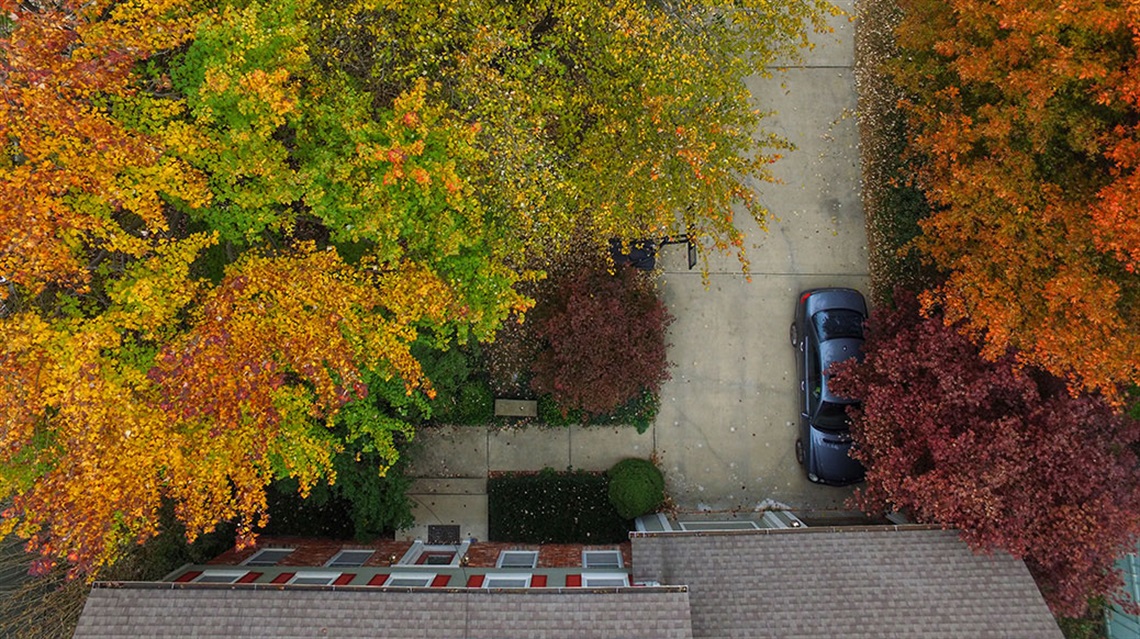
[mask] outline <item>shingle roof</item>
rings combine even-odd
[[[398,591],[374,589],[325,589],[228,587],[166,587],[103,586],[92,589],[74,637],[80,639],[193,637],[200,638],[350,638],[382,637],[386,639],[566,638],[691,639],[688,594],[682,589],[629,589],[618,592],[569,592],[457,590],[438,591]]]
[[[576,588],[509,591],[443,588],[409,590],[356,587],[299,588],[268,585],[103,584],[92,591],[74,637],[78,639],[105,639],[123,637],[382,637],[386,639],[550,637],[652,639],[788,638],[992,638],[1061,639],[1061,634],[1023,562],[1006,554],[976,555],[953,532],[903,525],[899,527],[817,528],[736,532],[636,533],[632,541],[634,581],[658,581],[666,587],[596,591]]]
[[[1049,639],[1063,636],[1023,562],[1007,554],[975,555],[953,532],[914,527],[860,527],[756,531],[745,533],[681,533],[639,534],[633,538],[634,579],[689,585],[693,636],[700,638],[889,638],[927,639],[952,637]]]

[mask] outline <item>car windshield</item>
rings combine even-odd
[[[863,339],[862,325],[864,320],[863,315],[855,311],[843,309],[836,310],[822,311],[815,314],[813,320],[817,333],[823,341],[839,338],[850,338]]]

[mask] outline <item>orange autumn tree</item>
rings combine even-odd
[[[890,64],[896,81],[910,96],[903,104],[910,116],[917,181],[933,207],[916,245],[947,277],[931,299],[941,300],[948,322],[962,321],[964,329],[981,340],[986,356],[996,357],[1013,347],[1023,360],[1070,380],[1074,387],[1116,395],[1118,386],[1140,382],[1140,275],[1136,271],[1140,247],[1138,123],[1140,119],[1140,12],[1130,3],[1089,0],[1061,3],[1026,0],[1009,2],[902,0],[905,17],[896,34],[903,54]]]
[[[62,4],[16,6],[7,44],[10,76],[23,72],[32,93],[55,66],[57,122],[26,111],[3,112],[10,143],[5,188],[28,195],[3,213],[12,243],[4,251],[11,287],[0,320],[4,427],[0,431],[0,497],[10,500],[0,532],[16,531],[41,555],[40,570],[65,559],[73,574],[92,573],[116,558],[125,546],[153,536],[162,501],[171,500],[190,537],[236,518],[243,544],[265,520],[265,485],[277,477],[296,477],[305,492],[318,480],[335,481],[331,458],[350,443],[386,464],[396,462],[398,438],[412,435],[406,423],[378,411],[367,382],[392,380],[411,394],[431,391],[408,347],[423,329],[447,336],[485,338],[509,310],[526,306],[510,284],[518,277],[487,241],[496,234],[456,163],[469,156],[471,128],[424,102],[422,86],[398,97],[378,119],[363,96],[333,76],[325,85],[306,75],[304,21],[280,22],[282,13],[250,3],[238,15],[214,8],[190,17],[166,46],[182,45],[194,33],[185,61],[167,51],[150,62],[133,37],[112,38],[116,29],[144,34],[168,28],[144,22],[174,14],[172,7],[133,3],[98,5]],[[292,117],[305,119],[308,138],[287,144],[277,137]],[[259,174],[289,186],[266,198],[246,186]],[[323,222],[337,223],[321,247],[295,238]],[[212,81],[202,85],[177,72],[180,64],[202,62]],[[101,56],[122,62],[112,74],[77,62]],[[28,47],[46,37],[52,57]],[[348,404],[353,419],[337,419]],[[311,94],[296,92],[303,79]]]
[[[62,553],[77,572],[88,572],[114,559],[122,544],[153,536],[163,498],[171,498],[191,537],[236,517],[241,538],[248,541],[255,525],[264,525],[264,485],[277,476],[297,477],[304,491],[331,472],[331,455],[343,447],[327,426],[342,406],[367,395],[363,371],[406,380],[409,391],[425,382],[409,350],[419,321],[439,321],[448,309],[450,295],[445,283],[416,266],[397,274],[374,274],[347,266],[334,251],[317,251],[305,244],[281,256],[246,256],[231,266],[221,284],[204,294],[187,331],[155,351],[150,338],[187,306],[200,284],[187,279],[190,259],[213,238],[200,236],[160,251],[133,268],[131,283],[113,290],[111,305],[91,319],[67,318],[50,323],[33,314],[21,314],[4,323],[3,388],[8,426],[0,443],[5,454],[0,492],[15,495],[4,519],[46,557]],[[392,433],[386,426],[367,434],[380,444],[382,457],[396,458]]]
[[[138,236],[167,231],[163,199],[173,199],[198,207],[210,198],[199,175],[155,144],[155,139],[125,127],[112,111],[145,107],[131,73],[135,66],[157,52],[181,45],[189,37],[192,20],[183,3],[164,0],[18,3],[7,0],[0,7],[8,15],[7,36],[0,43],[0,134],[6,147],[0,159],[0,276],[35,293],[52,283],[83,289],[91,277],[89,246],[133,256],[145,254],[149,245]]]
[[[161,332],[196,291],[186,277],[190,261],[211,238],[200,236],[160,247],[155,255],[131,269],[134,281],[108,292],[113,301],[107,312],[92,318],[69,316],[54,318],[31,312],[16,313],[0,322],[0,335],[5,346],[0,358],[0,398],[5,424],[0,434],[0,494],[13,503],[3,514],[2,533],[14,531],[30,540],[28,550],[43,555],[37,566],[45,570],[59,558],[67,558],[80,570],[88,570],[114,559],[125,539],[143,539],[153,532],[153,510],[163,490],[152,474],[165,463],[167,418],[149,396],[152,385],[146,378],[148,341]]]
[[[334,250],[318,251],[304,244],[292,253],[276,257],[246,256],[229,268],[223,282],[206,297],[189,332],[162,348],[147,376],[156,386],[160,407],[179,428],[170,448],[178,455],[160,473],[190,534],[211,530],[217,522],[238,518],[239,544],[252,539],[254,526],[264,526],[265,501],[264,486],[275,477],[297,477],[304,495],[319,479],[332,478],[332,454],[345,448],[330,429],[340,407],[368,396],[365,372],[372,371],[384,378],[403,380],[408,393],[428,383],[410,352],[420,322],[441,322],[452,309],[450,287],[426,269],[412,264],[384,274],[348,266]],[[375,422],[353,437],[367,436],[382,459],[397,460],[393,430],[412,435],[407,425]],[[204,453],[211,463],[199,463]]]

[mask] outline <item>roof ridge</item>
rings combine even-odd
[[[405,587],[354,585],[330,585],[243,583],[224,584],[214,583],[131,581],[100,581],[92,584],[92,589],[149,590],[206,590],[295,591],[397,592],[530,594],[529,595],[547,594],[684,593],[689,591],[687,585],[625,586],[615,587],[536,587],[514,588],[424,587]]]
[[[935,524],[890,524],[888,525],[851,525],[778,528],[770,528],[743,530],[711,530],[689,531],[683,530],[661,531],[630,531],[630,539],[656,537],[671,537],[746,536],[821,533],[859,533],[872,534],[896,532],[939,531],[953,531],[954,529]]]

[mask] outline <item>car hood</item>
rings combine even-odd
[[[861,463],[849,456],[852,443],[849,433],[845,431],[825,431],[811,426],[810,433],[812,454],[810,471],[826,483],[840,485],[855,483],[864,480],[865,471]]]

